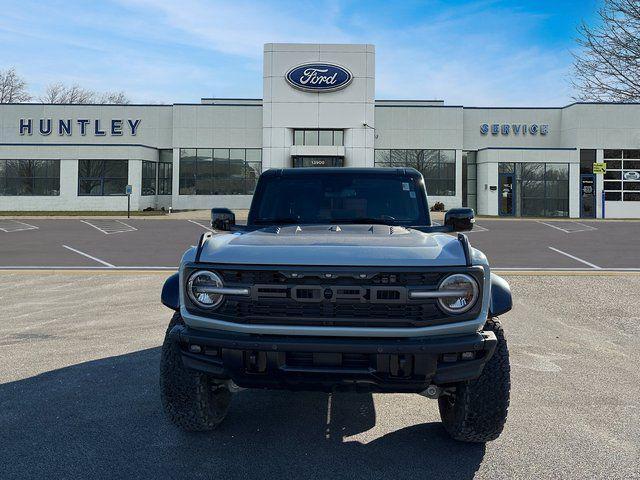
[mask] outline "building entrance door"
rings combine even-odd
[[[515,173],[500,173],[499,176],[498,192],[499,214],[501,216],[511,216],[515,215]]]
[[[596,191],[595,174],[582,174],[580,177],[581,192],[580,213],[580,218],[596,218]]]
[[[294,156],[292,159],[292,165],[294,168],[305,167],[344,167],[344,157],[318,156]]]

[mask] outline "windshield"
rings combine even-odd
[[[420,185],[415,178],[399,176],[395,174],[388,175],[340,172],[339,174],[330,174],[278,176],[262,178],[259,184],[249,221],[255,224],[293,224],[374,223],[394,225],[428,225],[426,199]]]

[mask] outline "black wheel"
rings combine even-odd
[[[201,431],[212,430],[222,422],[228,410],[232,394],[227,388],[216,383],[205,374],[184,367],[181,357],[179,345],[169,340],[168,333],[174,326],[185,323],[176,311],[169,325],[162,348],[160,371],[160,386],[161,398],[165,413],[173,423],[187,431]]]
[[[480,377],[472,381],[464,382],[456,386],[455,392],[441,396],[438,400],[441,418],[445,428],[452,438],[460,441],[471,442],[484,442],[495,440],[501,433],[505,424],[509,405],[510,389],[510,373],[509,354],[506,341],[502,327],[497,320],[489,319],[485,325],[484,330],[494,332],[498,341],[495,352],[485,366]]]

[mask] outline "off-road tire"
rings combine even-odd
[[[503,330],[499,322],[494,319],[488,319],[483,330],[494,332],[498,340],[495,352],[486,364],[480,376],[474,380],[460,383],[456,386],[455,393],[451,395],[445,394],[438,399],[440,415],[445,428],[453,439],[468,442],[485,442],[495,440],[501,433],[505,424],[509,405],[510,389],[510,374],[509,353]]]
[[[217,384],[205,374],[184,367],[181,357],[180,349],[178,344],[169,340],[168,334],[173,327],[185,323],[177,311],[171,321],[162,347],[160,371],[160,386],[161,398],[165,413],[171,422],[187,431],[203,431],[215,429],[224,419],[228,410],[232,395],[226,387]]]

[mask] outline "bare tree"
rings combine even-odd
[[[110,104],[130,104],[131,101],[124,91],[114,91],[112,92],[108,92],[102,93],[99,97],[99,103]]]
[[[40,101],[44,103],[67,104],[83,104],[92,103],[95,96],[95,92],[83,88],[76,84],[68,86],[60,82],[48,85],[44,95],[40,97]]]
[[[69,86],[59,82],[48,85],[44,95],[40,97],[40,101],[44,103],[65,104],[85,104],[94,103],[117,104],[129,104],[130,100],[123,91],[99,93],[82,87],[76,84]]]
[[[583,22],[578,29],[579,35],[577,42],[581,48],[579,53],[574,53],[574,76],[572,83],[577,92],[575,99],[597,101],[636,101],[640,99],[640,0],[604,0],[604,4],[598,12],[600,19],[599,25],[592,27]]]
[[[0,103],[15,103],[28,102],[33,97],[26,91],[27,84],[22,78],[17,75],[15,68],[12,67],[6,70],[0,70]]]

